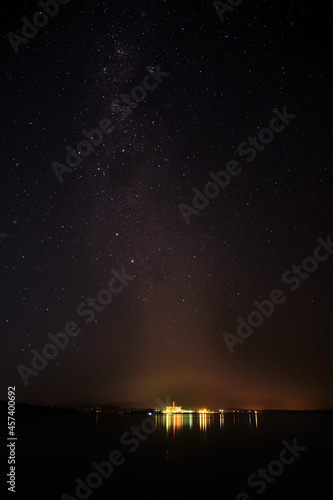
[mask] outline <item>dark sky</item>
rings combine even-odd
[[[44,404],[164,400],[167,396],[184,406],[220,406],[310,409],[332,407],[332,257],[330,247],[317,253],[322,260],[307,259],[304,267],[315,269],[295,280],[296,268],[319,247],[317,238],[327,241],[332,233],[332,184],[330,155],[332,142],[331,87],[332,53],[329,40],[332,29],[332,7],[329,2],[243,1],[221,19],[210,1],[184,2],[165,0],[132,2],[71,0],[25,43],[18,43],[17,54],[7,36],[11,32],[22,37],[23,16],[31,21],[38,8],[38,2],[5,2],[2,8],[1,75],[2,144],[0,241],[2,302],[1,306],[2,398],[6,398],[7,385],[16,385],[17,401]],[[238,316],[245,320],[255,308],[253,301],[267,300],[274,289],[280,289],[285,299],[243,342],[234,345],[231,353],[224,339],[225,331],[235,336]],[[194,209],[187,224],[178,205],[193,207],[194,188],[200,190],[233,159],[242,170],[202,210]],[[94,130],[105,117],[115,127],[89,152],[71,160],[81,164],[57,178],[52,163],[66,164],[67,146],[76,150],[78,142],[87,139],[81,130]],[[33,370],[31,349],[41,353],[51,334],[63,332],[67,322],[75,322],[81,331],[67,343],[43,369]],[[116,279],[111,282],[118,290],[111,302],[91,315],[78,316],[76,307],[97,295],[122,270],[133,277],[126,286]],[[116,100],[144,82],[155,87],[129,106]],[[271,119],[284,109],[292,117],[281,132],[267,132]],[[261,132],[264,143],[256,141],[255,153],[239,155],[238,146]],[[25,385],[18,369],[19,364],[32,370]],[[276,118],[273,127],[282,127],[282,119]]]

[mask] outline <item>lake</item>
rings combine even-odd
[[[168,499],[172,496],[185,499],[217,498],[238,500],[253,499],[302,499],[316,500],[332,498],[331,465],[330,451],[333,443],[333,415],[328,413],[316,414],[307,413],[293,414],[228,414],[138,415],[100,414],[55,415],[36,418],[31,416],[17,421],[17,498],[25,498],[30,491],[34,499],[60,499],[65,492],[68,498],[112,499],[119,496],[143,499]],[[108,461],[112,451],[113,466],[105,466],[103,470],[107,478],[103,478],[91,464]],[[92,472],[90,489],[81,488],[76,497],[77,477],[86,483],[86,479]],[[259,478],[258,468],[267,469],[266,476]],[[253,487],[246,482],[251,475]]]

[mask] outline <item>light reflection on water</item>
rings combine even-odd
[[[179,413],[169,414],[155,414],[156,428],[165,433],[166,439],[166,456],[167,460],[174,456],[179,446],[184,446],[180,443],[188,442],[187,438],[198,442],[201,454],[206,455],[208,444],[216,439],[219,434],[233,432],[239,428],[240,431],[246,429],[252,432],[258,431],[258,425],[259,415],[254,413],[242,414],[236,412],[234,413],[215,413],[183,414]]]
[[[247,420],[250,428],[258,429],[258,414],[256,413],[241,414],[236,412],[234,413],[217,413],[183,414],[179,413],[169,414],[159,414],[155,415],[155,419],[157,427],[164,427],[167,435],[172,435],[174,436],[184,428],[189,428],[190,429],[199,427],[199,428],[204,434],[210,426],[219,426],[221,430],[230,426],[236,427],[243,424]]]

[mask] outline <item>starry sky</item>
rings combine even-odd
[[[332,408],[332,256],[319,263],[318,268],[303,279],[296,291],[281,281],[281,275],[313,254],[320,236],[325,242],[332,231],[331,124],[330,101],[332,6],[324,2],[314,6],[304,1],[244,1],[220,17],[210,1],[184,2],[165,0],[132,2],[71,0],[15,52],[7,35],[11,32],[22,36],[23,16],[30,20],[38,9],[38,2],[13,1],[2,5],[1,74],[2,143],[0,247],[1,257],[1,356],[2,398],[6,398],[7,385],[16,385],[17,401],[40,404],[98,403],[165,400],[166,396],[184,406],[201,406],[306,409]],[[286,298],[252,335],[230,353],[223,336],[225,332],[236,335],[237,317],[246,318],[255,308],[252,301],[269,299],[273,289],[281,289]],[[186,222],[179,207],[181,203],[193,207],[194,187],[202,192],[211,172],[220,172],[231,159],[238,162],[243,171]],[[47,334],[62,332],[69,321],[76,322],[80,330],[45,368],[23,382],[17,365],[31,367],[32,348],[40,352],[49,341]],[[249,161],[237,151],[239,144],[269,125],[274,109],[281,110],[297,116]],[[77,156],[79,165],[64,172],[60,183],[53,162],[65,165],[67,150],[86,138],[81,131],[95,129],[105,117],[115,126],[88,155]],[[135,277],[88,323],[76,313],[77,306],[107,287],[115,270]],[[135,107],[120,103],[120,96],[141,85],[147,75],[152,86],[157,70],[165,76]]]

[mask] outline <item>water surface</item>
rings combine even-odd
[[[104,480],[101,486],[92,492],[90,499],[111,499],[118,495],[132,496],[141,499],[168,499],[172,491],[182,499],[217,498],[236,499],[239,492],[247,492],[250,498],[319,500],[332,497],[330,459],[330,451],[332,447],[332,414],[237,414],[212,414],[154,415],[150,417],[143,415],[90,414],[82,415],[50,416],[41,419],[29,418],[19,423],[17,454],[20,458],[17,475],[19,495],[33,490],[35,499],[47,499],[60,498],[65,492],[75,497],[75,478],[80,477],[83,481],[93,470],[91,463],[107,460],[112,450],[119,450],[125,459],[123,464],[115,468],[110,478]],[[268,484],[265,492],[260,495],[247,484],[248,477],[260,467],[265,468],[273,460],[278,459],[285,439],[291,443],[295,440],[307,449],[292,464],[284,467],[283,473]],[[142,423],[147,417],[154,420],[157,429],[148,435],[141,433],[145,440],[137,438],[138,446],[121,443],[124,432],[129,439],[132,427],[141,429]]]

